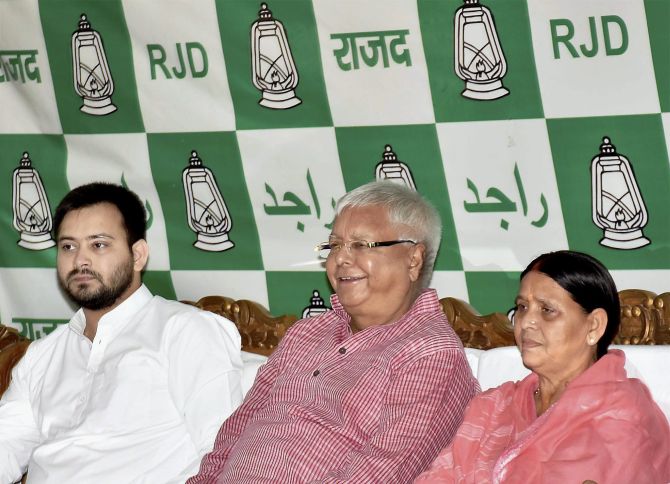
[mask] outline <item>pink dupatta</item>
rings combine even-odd
[[[475,397],[467,409],[464,421],[450,446],[443,450],[428,470],[417,478],[416,483],[454,482],[473,483],[583,482],[590,479],[602,484],[609,482],[624,483],[670,483],[670,428],[664,415],[654,402],[646,386],[640,380],[627,378],[624,367],[625,357],[622,351],[612,350],[572,382],[558,401],[540,417],[536,418],[533,392],[537,387],[538,377],[533,373],[520,382],[509,382]]]

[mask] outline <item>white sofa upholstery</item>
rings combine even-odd
[[[626,352],[626,367],[629,377],[640,378],[649,388],[654,398],[670,422],[670,379],[668,375],[670,360],[670,345],[658,346],[634,346],[611,346]],[[506,381],[514,381],[523,379],[530,371],[523,366],[517,347],[510,346],[483,351],[469,348],[465,350],[468,362],[473,372],[479,380],[482,391],[499,385]],[[268,359],[264,356],[243,352],[242,357],[244,364],[242,387],[245,394],[250,389],[256,374],[261,365]]]
[[[253,353],[242,351],[243,372],[242,375],[242,389],[245,396],[253,384],[258,369],[266,362],[268,358],[264,356]]]

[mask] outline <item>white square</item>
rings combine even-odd
[[[418,124],[434,123],[434,114],[416,3],[398,0],[338,1],[314,0],[314,7],[318,31],[323,69],[334,125],[339,126]],[[359,34],[351,42],[340,34]],[[347,54],[336,52],[345,47],[349,49]],[[408,56],[410,61],[398,60],[402,55]],[[403,36],[391,32],[406,32]],[[343,71],[339,64],[349,68]],[[334,34],[341,37],[331,38]]]
[[[567,240],[548,138],[544,119],[437,124],[437,131],[462,260],[466,271],[515,271],[524,269],[528,261],[540,253],[567,248]]]
[[[52,320],[57,319],[69,320],[78,308],[69,301],[58,285],[56,269],[22,268],[18,269],[4,268],[0,269],[0,321],[7,326],[12,326],[21,331],[21,324],[12,324],[13,320],[19,318]]]
[[[597,2],[529,0],[528,5],[535,57],[545,116],[549,118],[635,114],[660,112],[660,108],[652,60],[643,0],[614,0]],[[597,51],[593,43],[591,25],[594,27]],[[605,44],[605,30],[609,44],[609,56]]]
[[[654,292],[658,295],[662,293],[670,290],[668,286],[668,281],[670,281],[670,270],[612,270],[610,272],[617,286],[618,291],[626,289],[640,289]]]
[[[43,36],[38,4],[37,0],[0,2],[0,58],[3,64],[0,68],[0,74],[5,80],[0,83],[0,104],[3,114],[0,118],[0,132],[5,134],[14,133],[42,133],[60,134],[62,130],[58,113],[45,42]],[[14,73],[18,79],[14,80],[10,73]]]
[[[440,299],[448,297],[456,298],[466,302],[469,299],[467,285],[464,271],[435,271],[431,280],[430,287],[435,288]]]
[[[178,300],[185,300],[196,301],[206,296],[225,296],[236,300],[245,299],[250,299],[268,308],[268,297],[265,271],[232,271],[172,270],[171,276]]]
[[[124,11],[132,43],[134,67],[140,103],[146,131],[157,132],[233,131],[235,127],[234,109],[229,88],[217,20],[216,6],[213,1],[200,1],[196,4],[186,0],[151,0],[137,1],[123,0]]]
[[[146,134],[89,134],[87,135],[65,135],[68,154],[66,177],[71,188],[92,182],[106,182],[125,185],[143,199],[150,223],[147,233],[147,240],[150,252],[147,270],[166,270],[170,268],[165,222],[159,197],[154,184],[148,153]]]
[[[317,244],[327,240],[334,215],[334,204],[345,192],[333,128],[305,128],[299,129],[265,130],[250,130],[237,133],[246,181],[258,230],[265,269],[271,271],[293,270],[322,271],[322,264],[314,250]]]

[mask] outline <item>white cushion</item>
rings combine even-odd
[[[670,380],[667,375],[666,363],[670,361],[670,345],[657,346],[613,345],[611,348],[623,350],[626,356],[625,368],[630,378],[639,378],[648,386],[654,399],[670,422]],[[491,349],[483,352],[479,358],[477,370],[477,376],[482,390],[493,388],[507,381],[517,381],[526,377],[530,372],[523,364],[518,349],[514,346]]]
[[[517,381],[526,377],[531,372],[523,366],[519,351],[516,346],[510,346],[491,349],[486,351],[480,356],[477,375],[482,391],[496,387],[507,381]]]
[[[242,380],[241,382],[243,394],[245,396],[253,384],[257,373],[260,367],[266,362],[268,358],[264,356],[248,352],[242,351],[241,354],[241,358],[243,363]]]
[[[469,365],[474,376],[477,377],[478,371],[478,366],[479,360],[481,356],[485,351],[484,350],[469,348],[464,348],[465,353],[467,361]]]
[[[638,378],[644,382],[649,388],[655,401],[663,411],[670,422],[670,380],[668,373],[667,365],[670,360],[670,345],[648,346],[620,345],[613,345],[612,348],[620,349],[624,351],[626,355],[626,363],[625,367],[630,378]]]

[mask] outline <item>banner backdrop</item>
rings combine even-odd
[[[535,0],[354,0],[194,1],[156,0],[17,0],[0,2],[0,276],[0,319],[35,339],[71,317],[73,309],[59,290],[55,273],[56,247],[51,231],[54,207],[71,188],[97,179],[122,184],[138,193],[147,207],[151,256],[144,280],[152,291],[170,298],[194,300],[211,293],[259,301],[276,314],[321,311],[331,291],[313,246],[328,239],[336,200],[347,191],[374,179],[388,178],[412,186],[435,204],[444,222],[443,240],[432,284],[441,295],[466,299],[481,312],[506,311],[513,303],[519,272],[539,252],[569,248],[594,254],[612,270],[619,287],[667,291],[670,272],[670,168],[667,149],[670,137],[670,3],[664,0],[557,1]]]

